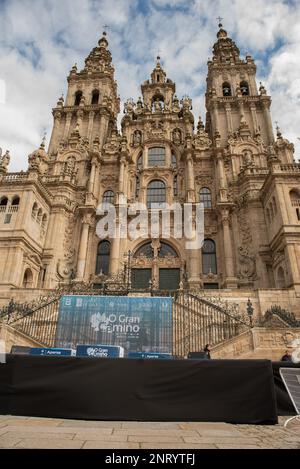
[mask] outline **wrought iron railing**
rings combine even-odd
[[[136,290],[130,292],[130,295],[145,293],[150,296],[173,296],[173,353],[177,356],[185,356],[190,352],[202,350],[207,343],[213,346],[232,338],[250,328],[249,324],[242,319],[228,312],[226,308],[215,304],[207,299],[181,290],[177,291],[146,291]],[[45,346],[51,347],[55,346],[55,342],[59,310],[59,302],[62,294],[99,295],[127,296],[129,292],[119,291],[95,290],[87,291],[78,291],[61,293],[52,298],[40,303],[35,307],[17,305],[13,311],[13,304],[9,309],[9,305],[1,311],[0,318],[12,327],[26,335],[33,340]]]
[[[173,310],[173,353],[178,356],[186,356],[189,352],[202,351],[206,344],[213,346],[230,339],[245,331],[250,329],[250,325],[242,319],[227,312],[226,309],[214,304],[210,301],[193,294],[180,291],[175,295]]]

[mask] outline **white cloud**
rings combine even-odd
[[[150,76],[159,49],[168,77],[176,82],[178,96],[188,93],[194,99],[194,111],[197,120],[199,112],[205,118],[204,93],[207,69],[206,62],[211,53],[217,30],[217,15],[224,16],[224,25],[243,52],[250,51],[259,66],[258,76],[267,86],[273,100],[272,115],[280,124],[285,135],[298,145],[298,123],[300,119],[299,101],[300,53],[300,2],[276,0],[160,0],[10,0],[0,6],[0,87],[3,79],[6,86],[6,102],[2,105],[0,95],[0,147],[11,149],[12,159],[10,170],[27,169],[27,155],[39,145],[45,127],[50,138],[52,119],[51,111],[62,91],[66,91],[66,78],[74,61],[80,68],[89,52],[97,43],[105,23],[109,25],[109,40],[122,100],[140,95],[140,84]]]

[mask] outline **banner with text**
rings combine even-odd
[[[65,296],[61,297],[55,347],[74,348],[79,344],[90,344],[115,345],[123,347],[126,353],[131,352],[149,352],[172,353],[172,298],[166,297],[124,297],[102,296]]]

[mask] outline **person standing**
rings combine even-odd
[[[210,344],[206,344],[206,345],[203,350],[205,352],[206,358],[207,359],[211,359],[210,350]]]
[[[286,350],[284,355],[282,356],[281,361],[285,361],[292,362],[292,356],[290,352],[291,351]]]

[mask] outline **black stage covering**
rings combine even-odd
[[[277,417],[272,366],[271,362],[267,360],[166,360],[100,359],[66,357],[44,357],[13,355],[7,355],[7,363],[0,366],[0,414],[4,414],[94,420],[181,421],[196,421],[225,422],[245,424],[277,424]]]

